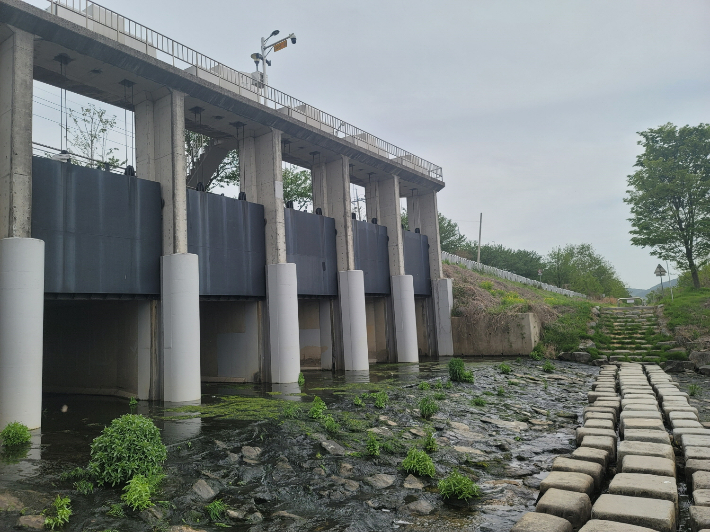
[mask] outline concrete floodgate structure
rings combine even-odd
[[[698,422],[697,411],[689,405],[686,393],[680,391],[669,375],[656,365],[620,362],[615,365],[602,366],[592,390],[588,394],[589,406],[584,409],[584,425],[576,430],[578,447],[569,458],[559,457],[553,462],[552,472],[542,482],[536,512],[525,514],[510,532],[534,531],[567,532],[574,530],[582,532],[674,532],[678,528],[679,500],[676,469],[676,453],[681,455],[694,505],[690,507],[690,527],[693,532],[710,530],[710,431]],[[614,475],[603,492],[604,478],[615,464]]]
[[[406,362],[454,354],[451,333],[452,285],[442,274],[436,193],[444,187],[442,168],[227,66],[97,4],[77,10],[75,1],[53,0],[45,11],[18,0],[0,0],[0,427],[15,419],[33,428],[40,427],[42,391],[103,394],[176,402],[199,401],[201,381],[294,383],[303,368],[365,372],[372,362]],[[136,169],[123,175],[33,155],[32,130],[33,84],[36,80],[135,112]],[[282,168],[283,161],[311,170],[313,189],[313,213],[297,211],[284,203]],[[204,192],[203,181],[235,147],[239,150],[241,192],[238,200]],[[185,130],[212,138],[193,173],[187,176],[184,141]],[[350,184],[365,187],[367,221],[357,220],[351,211]],[[402,228],[400,200],[406,196],[411,232]]]

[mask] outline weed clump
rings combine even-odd
[[[461,382],[474,383],[474,376],[472,372],[465,370],[465,365],[463,360],[459,358],[452,358],[449,362],[448,366],[450,381]]]
[[[161,439],[159,431],[151,420],[141,415],[127,414],[112,421],[91,444],[91,458],[88,469],[99,485],[108,484],[112,486],[128,481],[137,474],[146,477],[158,475],[162,472],[162,465],[167,457],[167,450]]]
[[[311,419],[319,420],[324,417],[323,411],[327,410],[327,406],[323,400],[317,396],[315,396],[308,414]]]
[[[93,483],[87,480],[79,480],[73,484],[75,490],[79,493],[83,495],[87,495],[93,493],[94,487]]]
[[[361,396],[359,395],[357,395],[353,400],[353,404],[358,407],[360,407],[364,406],[364,402]]]
[[[366,444],[366,451],[368,455],[376,457],[380,455],[380,446],[379,441],[377,437],[373,432],[369,432]]]
[[[284,407],[283,412],[283,417],[291,419],[299,418],[303,410],[297,404],[292,402],[288,402]]]
[[[699,395],[700,391],[700,386],[697,384],[689,384],[688,387],[688,392],[689,396],[695,396]]]
[[[123,489],[125,493],[120,497],[128,506],[137,511],[141,511],[153,505],[151,498],[157,487],[164,477],[161,473],[147,477],[141,474],[136,474],[131,478]]]
[[[303,387],[305,384],[305,378],[302,372],[300,372],[298,378],[297,382],[299,386],[299,387]]]
[[[388,404],[389,400],[389,395],[385,391],[381,391],[374,394],[375,401],[374,406],[377,408],[384,408]]]
[[[506,363],[502,363],[498,365],[498,367],[499,371],[503,374],[510,374],[512,370],[512,368]]]
[[[336,422],[332,415],[328,414],[323,416],[321,420],[324,428],[330,434],[338,434],[341,429],[340,425]]]
[[[206,505],[205,509],[209,516],[212,521],[215,522],[219,521],[227,510],[227,505],[220,499],[215,499],[214,501]]]
[[[431,430],[427,430],[423,443],[423,447],[426,452],[430,453],[438,451],[438,446]]]
[[[482,407],[487,405],[486,400],[481,397],[476,397],[471,402],[472,406]]]
[[[0,437],[2,440],[3,446],[9,448],[14,448],[22,446],[30,441],[31,435],[27,426],[18,422],[10,422],[0,433]]]
[[[435,413],[440,409],[438,405],[431,397],[427,396],[420,400],[419,405],[420,414],[424,419],[428,419]]]
[[[555,366],[554,365],[550,360],[546,360],[542,367],[543,371],[547,373],[551,373],[555,370]]]
[[[542,360],[544,356],[544,347],[542,343],[538,343],[530,354],[530,358],[536,361]]]
[[[426,476],[433,477],[435,474],[435,468],[432,460],[426,453],[415,448],[411,448],[408,452],[406,457],[402,463],[402,467],[406,473],[413,473],[420,476]]]
[[[429,390],[431,387],[429,383],[425,381],[421,381],[418,386],[419,389],[422,390]]]
[[[54,501],[49,509],[44,511],[45,517],[45,527],[54,530],[62,527],[69,522],[69,519],[72,514],[71,501],[69,497],[62,498],[59,494]]]
[[[480,487],[474,483],[471,479],[454,470],[445,478],[438,483],[438,488],[441,495],[446,499],[467,500],[471,498],[480,496]]]
[[[446,399],[446,394],[442,392],[438,392],[433,394],[434,399],[439,401],[442,400]]]
[[[125,518],[126,516],[124,509],[124,503],[117,503],[111,505],[109,510],[107,511],[107,515],[112,517],[121,518]]]

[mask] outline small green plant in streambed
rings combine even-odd
[[[453,470],[449,475],[438,483],[438,488],[440,493],[444,499],[468,500],[474,497],[480,496],[480,487],[474,483],[471,479],[461,474],[457,470]]]
[[[107,511],[107,515],[112,517],[121,518],[125,518],[126,516],[124,509],[124,503],[117,503],[111,505],[109,510]]]
[[[450,381],[461,382],[474,383],[474,376],[472,372],[465,370],[465,365],[463,360],[459,358],[452,358],[448,364],[448,369],[449,373]]]
[[[486,400],[481,397],[476,397],[471,402],[472,406],[482,407],[487,405]]]
[[[431,430],[427,430],[423,442],[423,447],[426,452],[430,453],[438,451],[438,446],[433,436],[433,432]]]
[[[447,389],[452,389],[453,387],[452,381],[450,380],[444,384],[444,388]]]
[[[62,497],[58,494],[51,507],[43,512],[45,516],[45,527],[54,530],[62,527],[69,522],[69,519],[72,514],[71,501],[69,497]]]
[[[385,391],[381,391],[374,394],[375,401],[374,406],[377,408],[384,408],[388,404],[389,400],[389,395]]]
[[[421,381],[418,386],[419,389],[422,390],[429,390],[431,387],[429,383],[425,381]]]
[[[127,481],[138,474],[148,477],[162,474],[162,465],[167,457],[167,450],[161,439],[159,430],[151,420],[141,415],[127,414],[112,421],[91,444],[91,458],[88,469],[99,485],[108,484],[113,486]]]
[[[369,456],[374,456],[376,457],[380,455],[380,445],[379,441],[377,437],[373,432],[369,432],[366,444],[366,451]]]
[[[538,343],[535,347],[530,354],[530,358],[536,361],[542,360],[544,356],[544,347],[542,343]]]
[[[208,514],[211,520],[211,521],[215,522],[220,520],[227,510],[227,505],[220,499],[216,499],[205,506],[205,510]]]
[[[31,436],[30,432],[27,426],[18,422],[9,422],[6,426],[0,433],[0,437],[2,440],[3,446],[7,448],[15,448],[20,447],[30,442]]]
[[[153,505],[151,498],[165,475],[160,474],[149,477],[139,474],[133,476],[123,489],[125,493],[120,497],[128,506],[137,511],[141,511]]]
[[[316,420],[320,419],[324,416],[324,412],[327,408],[326,404],[322,399],[317,396],[315,396],[308,414],[311,419],[316,419]]]
[[[512,370],[510,366],[506,363],[502,363],[498,365],[498,367],[499,371],[503,374],[510,374]]]
[[[305,378],[302,372],[300,372],[298,378],[297,382],[300,387],[304,386],[305,384]]]
[[[542,381],[544,382],[544,390],[547,390],[548,388],[548,381],[546,380]]]
[[[550,360],[546,360],[542,367],[543,371],[547,373],[551,373],[555,370],[555,366]]]
[[[129,406],[131,413],[134,413],[136,408],[138,404],[137,398],[135,397],[131,397],[129,401]]]
[[[440,409],[438,405],[431,397],[427,396],[419,400],[419,405],[420,414],[422,418],[427,419],[431,417],[435,413]]]
[[[359,395],[357,395],[353,400],[353,404],[358,407],[360,407],[364,406],[364,402],[361,396]]]
[[[60,480],[65,481],[70,481],[83,480],[89,478],[90,474],[86,469],[80,467],[76,467],[75,469],[61,473]]]
[[[94,489],[94,486],[92,482],[85,480],[79,480],[73,484],[75,490],[79,493],[83,495],[87,495],[93,493]]]
[[[435,468],[431,458],[426,453],[415,448],[410,448],[405,459],[402,461],[402,467],[406,473],[413,473],[420,476],[426,476],[433,477],[435,474]]]
[[[442,392],[434,393],[434,395],[433,396],[435,400],[442,400],[446,399],[446,394]]]
[[[291,419],[295,419],[300,417],[302,413],[301,407],[297,404],[293,402],[289,402],[284,406],[283,413],[283,417]]]
[[[341,431],[341,427],[335,420],[332,415],[328,414],[322,417],[321,421],[326,431],[330,434],[337,434]]]
[[[688,395],[691,396],[696,396],[700,394],[700,386],[697,384],[689,384],[688,387]]]
[[[437,380],[434,385],[434,389],[438,390],[442,390],[444,387],[444,386],[441,380]]]
[[[505,396],[505,391],[503,387],[499,387],[497,390],[496,395],[499,396]]]

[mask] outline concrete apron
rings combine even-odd
[[[695,505],[690,508],[691,527],[693,531],[710,528],[710,429],[674,427],[673,423],[697,422],[697,416],[677,387],[658,366],[622,362],[619,368],[615,365],[602,366],[597,381],[618,390],[619,380],[626,382],[632,380],[645,384],[664,380],[670,384],[663,395],[683,398],[661,417],[660,394],[646,395],[654,400],[649,410],[639,409],[638,405],[611,391],[603,394],[589,393],[589,407],[585,408],[584,425],[577,430],[578,449],[568,458],[559,457],[554,461],[550,475],[542,481],[536,512],[526,513],[510,532],[541,530],[560,532],[599,532],[604,531],[657,532],[675,532],[679,511],[675,456],[670,437],[663,422],[673,428],[673,436],[681,444],[689,473],[688,489],[692,487]],[[609,484],[608,493],[600,494],[606,465],[615,463],[617,473]],[[616,430],[624,429],[624,439],[619,442]],[[636,395],[627,390],[625,395]]]

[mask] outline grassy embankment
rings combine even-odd
[[[676,341],[688,350],[704,350],[710,348],[710,288],[705,287],[698,289],[685,286],[674,287],[673,298],[671,298],[670,290],[666,288],[664,296],[657,300],[657,304],[662,304],[664,317],[667,321],[666,326]]]
[[[569,297],[512,281],[469,270],[462,266],[444,263],[444,274],[453,280],[454,307],[452,315],[456,317],[469,317],[475,319],[485,316],[493,326],[504,327],[512,315],[527,312],[533,312],[541,322],[543,329],[540,341],[532,356],[554,358],[562,351],[578,351],[581,340],[593,338],[588,332],[587,323],[592,319],[591,308],[599,303],[591,300]]]

